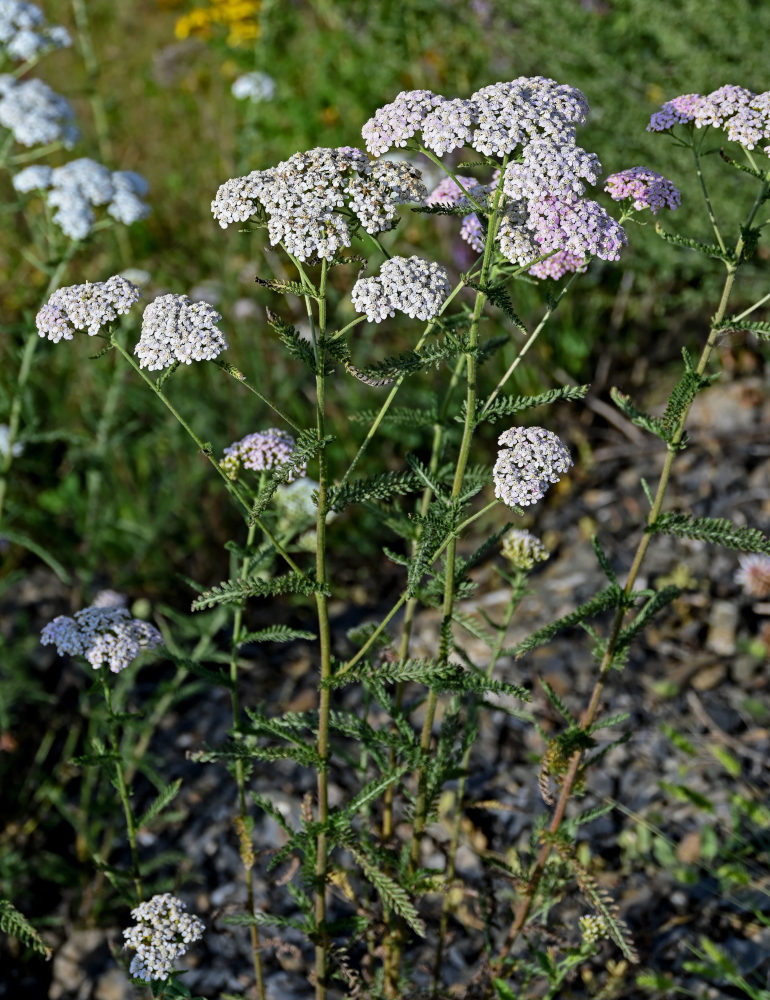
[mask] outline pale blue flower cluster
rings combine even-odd
[[[62,26],[50,26],[46,24],[44,14],[38,6],[25,0],[0,0],[0,57],[4,54],[12,60],[26,62],[42,55],[51,50],[69,47],[72,43],[68,31]]]
[[[94,670],[107,665],[111,672],[118,673],[127,667],[144,650],[162,646],[162,636],[154,626],[147,622],[132,618],[126,608],[112,605],[103,607],[91,606],[74,613],[74,617],[58,616],[44,627],[41,634],[41,645],[56,645],[58,655],[82,655]]]
[[[74,240],[84,239],[92,230],[96,220],[92,207],[107,206],[106,213],[117,221],[129,225],[149,215],[150,208],[143,200],[149,190],[148,182],[139,174],[132,171],[112,171],[90,158],[79,158],[57,168],[38,165],[29,166],[13,177],[14,188],[22,194],[36,190],[47,191],[46,198],[48,205],[54,209],[53,218],[67,236]]]
[[[35,79],[19,81],[7,73],[0,76],[0,125],[12,133],[16,142],[24,146],[44,145],[59,141],[69,149],[80,134],[73,123],[74,112],[70,103],[41,80]]]

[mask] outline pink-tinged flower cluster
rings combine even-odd
[[[735,582],[739,584],[748,596],[764,599],[770,596],[770,556],[763,554],[749,554],[740,556],[739,561],[739,567],[735,575]]]
[[[658,112],[654,113],[647,127],[648,131],[665,131],[678,124],[692,123],[699,128],[710,126],[723,130],[730,141],[734,141],[750,150],[770,139],[770,90],[757,94],[745,88],[730,84],[721,87],[706,95],[688,94],[677,97],[665,103]],[[763,151],[770,156],[770,144],[763,145]]]
[[[271,428],[267,430],[250,434],[226,448],[220,466],[230,479],[236,479],[241,467],[258,472],[271,470],[290,461],[296,446],[294,438],[285,431],[275,428]],[[303,461],[292,473],[286,481],[290,482],[306,474],[306,465]]]
[[[527,506],[542,499],[550,484],[558,482],[561,474],[566,473],[573,464],[569,451],[555,434],[541,427],[514,427],[502,433],[497,440],[501,447],[493,471],[495,487],[495,496],[509,506]]]
[[[426,206],[455,207],[467,200],[465,192],[473,195],[475,189],[480,187],[479,181],[474,178],[458,174],[456,179],[448,176],[442,179],[439,183],[428,195],[425,201]]]
[[[74,613],[74,617],[58,616],[44,627],[41,634],[41,644],[46,645],[55,645],[59,655],[81,655],[95,670],[105,665],[113,672],[117,673],[125,669],[145,649],[152,649],[162,645],[162,637],[154,626],[141,620],[132,618],[127,608],[113,604],[105,606],[92,605]]]
[[[606,260],[618,260],[622,246],[627,245],[627,237],[622,227],[597,203],[588,199],[577,199],[565,201],[549,195],[529,203],[529,224],[532,228],[541,253],[549,253],[553,251],[565,251],[579,258],[596,257]]]
[[[581,273],[586,271],[587,267],[585,259],[565,251],[560,251],[533,265],[529,270],[529,274],[542,279],[549,278],[553,280],[558,280],[568,273]]]
[[[614,201],[632,200],[634,209],[639,210],[648,209],[654,214],[664,207],[673,210],[679,207],[681,200],[680,192],[673,183],[658,173],[645,167],[638,166],[610,175],[607,179],[604,189]]]

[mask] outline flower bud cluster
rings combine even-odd
[[[657,172],[641,166],[637,166],[608,176],[604,189],[614,201],[632,200],[634,209],[641,210],[648,208],[654,214],[666,207],[672,210],[678,208],[681,202],[681,195],[675,185]]]
[[[706,95],[692,94],[682,95],[664,103],[660,110],[653,114],[647,127],[648,131],[666,131],[678,124],[691,123],[699,128],[710,126],[723,130],[729,139],[752,151],[760,143],[770,141],[770,90],[758,94],[737,85],[725,85]],[[764,152],[770,156],[770,143],[762,147]]]
[[[504,557],[515,569],[524,570],[531,570],[537,562],[548,560],[549,554],[542,542],[527,530],[511,528],[503,537],[501,550]]]
[[[93,207],[107,205],[106,213],[117,221],[128,225],[146,217],[151,209],[143,200],[149,190],[149,185],[141,175],[132,171],[112,171],[90,158],[80,158],[57,168],[35,165],[25,168],[13,177],[13,185],[21,194],[36,190],[47,191],[46,198],[49,207],[55,209],[53,219],[72,240],[84,239],[92,230],[95,222]]]
[[[132,909],[131,915],[137,923],[123,931],[126,948],[135,952],[129,967],[130,974],[134,977],[148,982],[167,979],[173,969],[175,960],[189,951],[189,945],[201,939],[205,927],[201,919],[188,913],[185,903],[168,892],[154,896]]]
[[[400,311],[413,318],[428,320],[438,314],[450,290],[447,271],[439,264],[414,256],[409,258],[393,257],[383,263],[379,276],[358,279],[352,290],[352,303],[357,312],[366,314],[368,321],[378,323]]]
[[[41,634],[41,644],[46,645],[55,645],[59,655],[81,655],[95,670],[105,665],[114,673],[122,672],[145,649],[157,648],[162,645],[162,637],[154,626],[141,620],[133,618],[125,607],[112,604],[103,606],[92,605],[74,613],[74,617],[58,616],[44,627]]]
[[[259,472],[269,470],[289,462],[296,447],[296,442],[291,435],[281,429],[271,428],[265,431],[250,434],[226,448],[220,466],[230,479],[236,479],[241,467]],[[303,462],[290,476],[286,482],[291,482],[305,475],[306,466]]]
[[[12,60],[25,62],[40,56],[51,50],[69,47],[72,43],[68,31],[62,26],[48,26],[42,11],[37,5],[23,0],[0,0],[0,53],[7,55]]]
[[[18,81],[11,75],[3,74],[0,78],[0,126],[11,131],[16,142],[24,146],[43,145],[59,141],[69,149],[74,144],[80,132],[73,124],[74,110],[67,99],[53,91],[47,84],[38,79]]]
[[[235,221],[244,221],[264,211],[267,217],[269,237],[273,245],[280,243],[300,261],[322,259],[331,260],[341,248],[350,246],[352,239],[349,217],[339,210],[346,209],[353,214],[366,232],[373,234],[393,228],[398,218],[397,206],[407,201],[421,202],[426,194],[418,169],[405,162],[371,163],[365,153],[353,147],[326,148],[320,147],[293,156],[269,170],[255,171],[245,177],[231,179],[220,187],[212,204],[212,213],[223,229]]]
[[[155,299],[144,309],[140,339],[135,348],[140,367],[155,370],[167,368],[175,362],[190,364],[194,361],[215,359],[227,346],[226,339],[217,326],[223,317],[208,303],[203,301],[193,302],[187,295],[167,294]]]
[[[569,452],[556,435],[540,427],[514,427],[502,433],[497,440],[501,446],[493,471],[495,487],[495,496],[509,506],[528,506],[542,499],[550,484],[558,482],[561,474],[566,473],[573,463]]]
[[[117,316],[125,314],[140,299],[140,292],[132,283],[118,274],[103,282],[89,283],[59,288],[51,296],[49,300],[39,311],[36,318],[36,325],[40,336],[55,342],[62,340],[72,340],[76,331],[86,331],[90,337],[96,335],[103,326],[116,320]]]
[[[580,917],[578,922],[583,942],[587,944],[592,944],[601,939],[607,936],[608,932],[607,924],[605,918],[600,915],[588,914]]]

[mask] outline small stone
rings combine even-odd
[[[736,646],[735,641],[738,618],[738,608],[733,602],[718,600],[713,602],[709,622],[709,629],[706,641],[707,648],[720,655],[731,655],[735,652]]]

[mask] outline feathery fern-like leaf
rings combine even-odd
[[[178,793],[182,783],[182,779],[180,778],[164,787],[159,793],[141,817],[137,820],[136,825],[137,829],[141,829],[149,825],[171,801],[175,798]]]
[[[271,596],[292,593],[308,596],[319,592],[330,596],[329,585],[319,583],[311,577],[297,572],[290,572],[271,580],[255,579],[242,580],[237,578],[228,580],[206,591],[192,602],[192,611],[198,611],[224,603],[238,603],[248,597],[263,596]]]
[[[423,427],[432,426],[438,421],[438,413],[435,408],[391,407],[381,419],[381,423],[399,426],[404,425],[411,427]],[[366,410],[350,414],[348,418],[351,422],[372,425],[379,415],[379,410]]]
[[[610,608],[620,606],[624,600],[623,590],[618,585],[609,585],[573,611],[538,630],[532,633],[516,647],[508,651],[518,657],[530,650],[542,645],[562,630],[578,625]]]
[[[402,495],[422,490],[423,482],[414,471],[394,471],[352,481],[338,487],[331,487],[328,493],[328,509],[339,512],[349,505],[367,500],[385,501],[396,495]]]
[[[315,356],[312,344],[299,333],[293,325],[285,321],[278,314],[267,308],[267,316],[268,322],[278,335],[279,339],[286,349],[290,357],[300,361],[307,365],[311,372],[316,373],[317,369]]]
[[[18,911],[8,899],[0,898],[0,930],[9,935],[17,938],[26,945],[47,958],[51,958],[51,950],[45,943],[38,932],[22,913]]]
[[[733,251],[725,250],[715,244],[708,244],[686,236],[670,233],[663,229],[662,225],[658,222],[655,226],[655,231],[663,239],[672,244],[694,250],[707,256],[719,259],[729,264],[735,264],[736,260]]]
[[[483,421],[496,421],[527,409],[552,403],[561,400],[578,400],[583,398],[590,388],[589,384],[578,386],[566,386],[552,389],[540,394],[534,395],[498,397],[494,399],[488,407],[485,402],[478,403],[476,420],[478,424]]]
[[[685,512],[668,512],[660,515],[646,530],[654,534],[667,534],[679,537],[703,540],[741,551],[770,554],[770,538],[757,529],[737,525],[725,518],[696,517]]]
[[[247,633],[240,638],[239,647],[252,643],[271,642],[285,643],[297,640],[313,640],[317,638],[314,633],[304,630],[297,630],[285,625],[277,624],[263,629]]]

